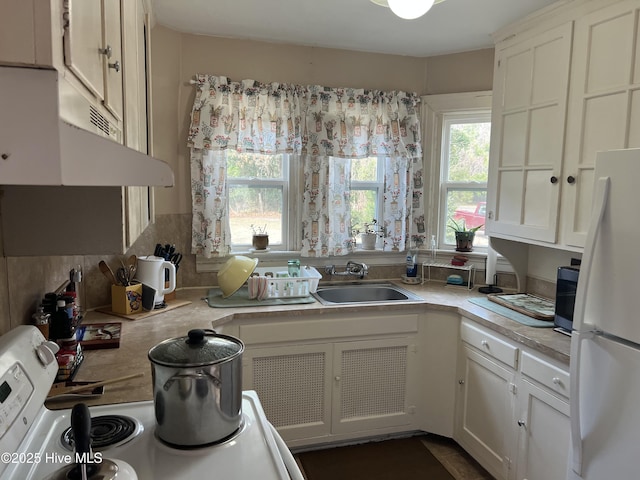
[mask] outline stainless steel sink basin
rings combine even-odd
[[[389,283],[381,284],[355,284],[324,286],[319,286],[313,296],[321,303],[325,305],[344,304],[373,303],[388,302],[401,302],[422,301],[423,299],[417,295],[393,284]]]

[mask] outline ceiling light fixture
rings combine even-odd
[[[403,19],[415,19],[420,17],[427,13],[434,4],[440,3],[445,0],[369,0],[378,5],[390,8],[394,14]]]
[[[394,14],[401,18],[410,20],[418,18],[427,13],[434,4],[434,0],[388,0],[389,7]]]

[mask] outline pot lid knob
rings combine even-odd
[[[188,335],[187,343],[191,345],[199,345],[205,342],[204,338],[205,336],[205,331],[201,329],[191,329],[193,330],[189,330]]]

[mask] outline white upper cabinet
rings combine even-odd
[[[640,1],[591,0],[579,2],[564,2],[504,30],[496,46],[487,226],[489,234],[494,237],[580,251],[583,246],[591,210],[595,156],[597,151],[640,147],[640,46],[638,38]]]
[[[488,228],[491,235],[500,234],[549,242],[555,242],[560,193],[559,177],[561,172],[569,73],[572,24],[568,23],[513,44],[497,46],[495,63],[489,194]]]
[[[590,217],[594,179],[594,163],[597,151],[640,147],[640,50],[638,17],[640,2],[634,1],[619,2],[578,19],[575,24],[574,49],[570,95],[567,145],[563,180],[564,232],[563,243],[570,246],[583,247]]]
[[[121,27],[120,0],[85,0],[69,2],[65,15],[66,21],[64,25],[64,63],[82,83],[107,109],[118,120],[122,120],[123,101]]]

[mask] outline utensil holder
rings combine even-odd
[[[112,285],[111,289],[112,311],[116,313],[127,315],[142,312],[142,284],[136,283],[128,286]]]

